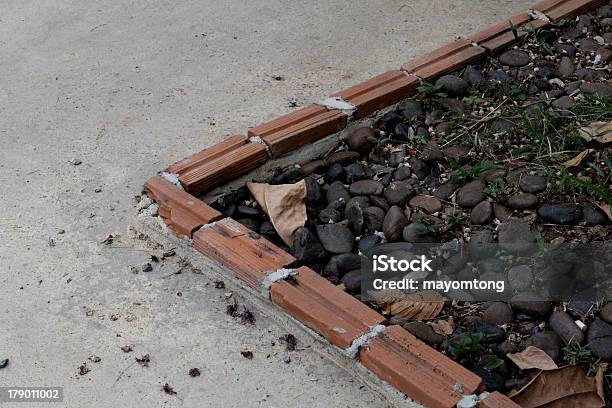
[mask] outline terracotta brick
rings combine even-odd
[[[469,38],[490,53],[496,53],[514,43],[516,39],[509,22],[511,21],[517,31],[519,38],[527,34],[528,30],[536,30],[548,24],[542,20],[532,20],[528,13],[522,13],[509,19],[471,36]]]
[[[185,190],[194,195],[200,194],[215,187],[226,183],[266,162],[268,157],[265,147],[263,145],[255,143],[247,143],[210,160],[201,162],[198,166],[191,168],[190,170],[179,175],[179,179]]]
[[[603,5],[607,3],[607,0],[545,0],[533,6],[533,9],[540,11],[547,15],[551,20],[556,21],[577,15],[589,10]]]
[[[250,286],[257,289],[261,289],[261,283],[268,273],[291,265],[296,260],[291,255],[285,252],[261,236],[255,233],[231,218],[224,218],[218,222],[201,228],[193,234],[194,246],[198,251],[234,272],[237,277],[245,282]]]
[[[370,331],[373,326],[384,323],[386,319],[369,307],[359,301],[307,267],[300,267],[294,279],[280,281],[272,285],[270,292],[272,302],[279,306],[296,319],[323,336],[333,344],[343,349],[348,348],[356,338]]]
[[[418,78],[404,73],[398,70],[393,70],[377,76],[371,79],[339,92],[332,95],[332,97],[338,96],[357,107],[354,117],[358,119],[366,116],[378,110],[391,105],[415,94],[420,82]]]
[[[227,138],[221,142],[211,147],[189,156],[169,166],[165,171],[167,172],[181,175],[209,161],[220,157],[247,143],[247,137],[244,135],[234,135]]]
[[[494,392],[489,394],[485,399],[479,402],[479,408],[520,408],[520,406],[514,402],[508,397],[498,392]]]
[[[247,135],[261,137],[269,147],[273,157],[277,157],[343,129],[347,123],[347,116],[338,110],[328,110],[322,106],[311,104],[266,123],[249,130]]]
[[[422,57],[407,63],[402,66],[402,70],[416,75],[426,81],[430,81],[436,77],[451,72],[472,62],[480,58],[486,53],[482,47],[474,46],[469,39],[461,39],[437,49]]]
[[[471,394],[476,392],[481,384],[481,378],[419,340],[400,326],[390,326],[379,336],[373,339],[367,347],[361,349],[360,356],[362,364],[388,383],[415,400],[430,408],[445,408],[454,407],[463,394]],[[453,391],[459,387],[463,389],[462,393]]]
[[[144,188],[148,195],[159,204],[159,216],[162,217],[171,230],[177,235],[191,237],[193,232],[202,225],[218,220],[222,218],[222,214],[198,199],[163,178],[159,176],[154,176],[146,182]]]

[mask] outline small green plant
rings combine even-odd
[[[444,92],[442,90],[441,86],[425,82],[421,85],[417,87],[417,91],[422,94],[426,96],[428,96],[447,97],[448,95]]]
[[[445,231],[449,231],[455,228],[456,227],[464,225],[467,223],[467,218],[463,212],[458,210],[455,210],[448,218],[447,223],[444,229]]]
[[[379,150],[391,143],[391,138],[386,136],[384,137],[378,138],[371,136],[367,138],[374,144],[374,148]]]
[[[508,186],[504,179],[497,179],[488,184],[483,191],[486,196],[493,198],[497,198],[497,197],[509,194],[512,192],[512,188]]]
[[[417,144],[422,145],[424,145],[428,143],[428,140],[426,136],[422,135],[417,135],[414,140],[415,140]]]
[[[470,367],[476,366],[480,357],[487,349],[486,345],[489,341],[488,337],[485,333],[477,332],[456,337],[449,342],[449,348],[455,360],[461,364]],[[503,360],[499,359],[494,359],[485,365],[484,367],[492,370],[503,364]]]
[[[511,20],[508,21],[508,22],[515,40],[518,40],[519,38],[518,31],[517,29]]]
[[[474,178],[480,175],[484,171],[497,168],[496,164],[491,162],[483,161],[476,163],[474,166],[465,168],[457,168],[458,164],[457,162],[451,158],[448,159],[452,167],[457,169],[452,172],[449,178],[449,182],[453,184],[458,184],[468,179]]]
[[[564,359],[565,362],[570,365],[580,365],[589,363],[590,364],[592,360],[592,353],[590,349],[585,346],[578,345],[572,344],[566,344],[563,349]]]
[[[427,230],[428,230],[433,233],[438,232],[438,227],[436,223],[430,216],[424,214],[420,214],[416,216],[416,221],[426,226]]]

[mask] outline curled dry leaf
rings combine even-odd
[[[438,293],[434,291],[423,291],[411,294],[407,294],[399,290],[391,290],[371,291],[367,292],[375,300],[377,304],[383,308],[383,314],[407,320],[427,320],[435,318],[443,308],[444,302],[444,298]]]
[[[264,183],[258,183],[248,182],[247,187],[264,212],[269,216],[271,222],[281,238],[288,246],[292,246],[292,237],[294,232],[299,228],[304,226],[307,218],[305,201],[307,192],[305,181],[302,180],[294,184],[272,185]]]
[[[605,406],[605,402],[599,395],[595,377],[588,377],[580,366],[567,366],[555,370],[543,371],[539,371],[530,382],[517,392],[511,393],[510,398],[522,408],[553,407],[557,408],[568,407],[593,408],[600,408]]]
[[[589,154],[595,151],[594,149],[585,149],[573,158],[562,163],[563,166],[568,167],[572,167],[579,166],[584,158]]]
[[[608,218],[612,221],[612,210],[610,205],[605,203],[600,203],[596,205],[606,214]]]
[[[612,121],[607,122],[594,122],[587,126],[580,128],[578,131],[579,136],[588,142],[595,141],[601,143],[607,143],[612,142]]]
[[[534,368],[542,370],[554,370],[558,368],[556,364],[548,354],[539,348],[533,346],[529,346],[524,351],[517,353],[508,353],[507,357],[518,366],[522,370],[534,369]]]
[[[452,317],[448,317],[450,318],[443,320],[439,320],[435,322],[431,323],[433,330],[438,334],[445,336],[451,335],[454,331],[456,326]]]

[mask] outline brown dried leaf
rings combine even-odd
[[[523,351],[519,353],[513,353],[515,354],[508,353],[507,357],[517,365],[520,369],[525,370],[536,368],[542,370],[554,370],[558,368],[556,364],[548,354],[539,348],[533,346],[529,346]]]
[[[451,335],[454,331],[456,326],[452,317],[447,318],[449,319],[443,320],[439,320],[431,324],[434,331],[438,334],[445,336]]]
[[[511,395],[512,400],[523,408],[535,408],[539,407],[554,408],[576,407],[585,408],[603,408],[605,404],[598,394],[596,380],[591,377],[587,377],[583,369],[578,366],[567,366],[556,370],[544,371],[540,371],[530,382],[517,392]]]
[[[370,296],[383,308],[383,314],[409,320],[428,320],[436,317],[440,312],[444,304],[444,298],[438,293],[434,291],[423,291],[412,294],[407,294],[399,290],[382,290],[380,291],[369,291]]]
[[[306,185],[304,179],[294,184],[272,185],[264,183],[258,183],[248,182],[247,187],[264,212],[269,216],[270,220],[280,237],[288,246],[292,245],[293,234],[298,228],[303,227],[307,218],[305,201],[306,197]]]
[[[588,126],[583,127],[578,130],[579,136],[585,140],[589,142],[593,140],[600,143],[607,143],[612,142],[612,121],[607,122],[596,122],[592,123]]]
[[[608,218],[612,221],[612,211],[611,206],[605,203],[597,204],[597,206],[606,214]]]
[[[594,149],[585,149],[585,150],[581,152],[573,158],[562,163],[563,166],[568,167],[572,167],[579,166],[583,159],[589,154],[595,151]]]

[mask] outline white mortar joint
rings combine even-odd
[[[324,106],[326,109],[330,110],[334,109],[339,110],[350,118],[351,118],[357,109],[354,105],[346,101],[341,97],[329,97],[319,102],[315,102],[316,105]]]
[[[273,284],[279,281],[284,280],[291,276],[297,276],[299,272],[295,269],[286,268],[282,268],[275,271],[268,273],[261,283],[261,287],[262,293],[266,299],[270,299],[270,290]]]
[[[367,346],[371,341],[382,333],[383,333],[387,326],[381,325],[374,325],[370,331],[360,336],[353,341],[350,347],[344,350],[344,354],[351,358],[355,358],[358,353],[360,348]]]

